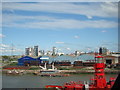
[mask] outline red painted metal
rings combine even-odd
[[[110,89],[113,85],[115,81],[115,78],[110,78],[110,81],[108,82],[106,81],[105,72],[104,74],[105,64],[103,62],[103,56],[97,55],[99,56],[95,56],[95,60],[96,62],[94,66],[95,73],[94,74],[94,78],[91,79],[91,83],[83,82],[85,83],[81,82],[74,82],[72,81],[68,83],[65,83],[63,87],[62,86],[56,86],[59,88],[60,87],[60,90],[85,90],[83,89],[88,90],[99,90],[103,89],[106,90],[110,90]],[[54,85],[47,85],[46,88],[49,86],[50,87],[57,87]]]
[[[103,56],[97,55],[99,56],[95,56],[95,58],[103,58]]]
[[[63,87],[62,86],[54,85],[48,85],[44,88],[57,88],[55,89],[59,88],[62,89]]]

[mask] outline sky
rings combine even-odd
[[[112,2],[58,2],[7,2],[3,2],[2,5],[2,31],[0,35],[0,38],[2,38],[2,42],[0,45],[2,47],[0,51],[5,55],[10,55],[12,50],[15,55],[19,55],[24,54],[26,46],[27,47],[32,47],[36,45],[40,46],[40,50],[46,50],[44,51],[52,50],[53,45],[54,46],[58,49],[58,52],[71,53],[72,53],[76,50],[82,51],[85,52],[94,51],[98,51],[99,46],[100,47],[105,47],[109,49],[111,51],[117,51],[118,49],[118,3]]]

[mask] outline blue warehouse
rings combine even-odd
[[[18,65],[23,66],[28,66],[35,65],[39,65],[40,64],[42,60],[39,58],[40,59],[36,58],[38,59],[27,56],[24,56],[26,57],[19,58],[18,61]]]

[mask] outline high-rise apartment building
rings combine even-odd
[[[56,54],[56,47],[53,47],[52,54],[54,57]]]
[[[32,47],[28,47],[30,48],[25,48],[25,55],[28,56],[33,56],[34,55],[34,51]]]
[[[28,56],[39,56],[40,55],[40,51],[38,46],[34,46],[34,48],[31,47],[25,48],[25,55]]]
[[[80,51],[75,51],[75,56],[79,56],[80,55]]]
[[[40,55],[40,51],[38,46],[34,46],[34,56],[39,56]]]
[[[99,54],[107,54],[108,50],[108,49],[104,47],[100,47],[99,50]]]

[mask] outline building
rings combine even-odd
[[[71,66],[71,62],[69,61],[53,61],[52,64],[53,62],[55,66]]]
[[[80,55],[80,51],[75,51],[75,56],[79,56]]]
[[[64,55],[64,53],[57,53],[58,56]]]
[[[94,66],[95,62],[83,62],[83,66]]]
[[[39,55],[45,55],[45,51],[44,50],[40,50],[39,53]]]
[[[34,58],[27,56],[23,57],[18,59],[18,65],[25,66],[31,66],[35,65],[33,66],[44,65],[45,63],[49,64],[49,57],[47,56],[41,56],[37,58]]]
[[[50,56],[52,55],[52,51],[48,51],[44,54]]]
[[[81,61],[74,61],[74,64],[72,65],[77,66],[83,66],[83,62]]]
[[[25,55],[28,56],[33,56],[34,54],[34,49],[31,47],[27,48],[25,48]]]
[[[90,54],[83,54],[79,56],[77,56],[73,59],[75,59],[74,64],[74,66],[93,66],[95,63],[95,56]]]
[[[104,47],[100,47],[99,50],[99,54],[103,55],[107,55],[108,53],[108,49]]]
[[[32,47],[25,48],[25,55],[28,56],[40,56],[40,53],[42,56],[43,52],[41,54],[40,51],[39,46],[34,46],[34,48]]]
[[[45,51],[43,49],[42,51],[42,55],[45,55]]]
[[[52,56],[55,56],[56,54],[56,47],[53,47],[52,54]]]
[[[42,62],[40,60],[27,56],[23,57],[18,59],[18,65],[23,66],[29,66],[34,65],[38,65]]]
[[[41,60],[41,63],[44,64],[46,63],[49,64],[49,56],[41,56],[36,59]]]
[[[120,56],[115,56],[117,55],[113,56],[115,55],[106,55],[105,57],[104,55],[104,60],[103,61],[106,65],[111,66],[113,65],[114,66],[118,64],[120,64]]]
[[[38,46],[34,46],[34,56],[39,56],[40,55],[40,51]]]

